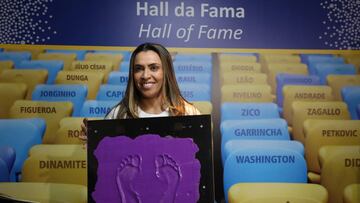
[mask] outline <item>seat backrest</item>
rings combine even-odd
[[[207,54],[207,53],[204,54],[200,53],[182,52],[177,52],[174,58],[175,61],[187,61],[191,60],[198,61],[211,61],[212,59],[212,58],[211,54]]]
[[[63,102],[65,101],[59,102],[39,101],[21,100],[17,100],[13,105],[10,110],[10,118],[43,118],[46,122],[46,130],[42,140],[43,143],[53,143],[55,133],[59,127],[59,122],[62,118],[67,117],[72,115],[73,108],[73,104],[70,102]]]
[[[320,78],[320,83],[322,84],[326,84],[326,78],[329,74],[338,75],[354,75],[356,74],[356,70],[353,64],[332,64],[322,63],[320,64],[316,64],[314,68],[315,71],[314,74],[319,76]]]
[[[226,72],[228,73],[223,73],[221,79],[221,85],[243,85],[262,84],[266,85],[267,83],[267,75],[263,73],[243,73],[235,74],[231,72]]]
[[[345,62],[343,57],[337,57],[319,56],[313,56],[315,57],[308,58],[308,60],[306,64],[308,65],[309,73],[311,74],[315,74],[315,68],[317,65],[318,64],[344,64],[344,62]]]
[[[275,64],[273,63],[282,64],[300,63],[301,61],[301,59],[299,55],[293,54],[282,54],[268,53],[264,53],[266,54],[261,54],[259,55],[259,59],[262,64]]]
[[[6,51],[4,52],[0,52],[0,61],[11,61],[16,65],[20,63],[22,61],[27,60],[31,60],[31,53],[27,51]]]
[[[323,59],[331,58],[336,57],[332,54],[306,54],[302,53],[301,55],[300,53],[300,57],[302,62],[307,64],[308,63],[311,61]]]
[[[267,147],[282,148],[286,149],[293,150],[304,156],[304,148],[303,144],[297,141],[287,140],[242,140],[236,139],[238,140],[233,140],[227,141],[225,145],[223,145],[222,152],[222,158],[223,164],[229,155],[233,152],[239,149],[243,149],[256,146],[257,147]]]
[[[212,82],[211,75],[212,74],[206,73],[200,73],[196,74],[186,73],[177,73],[176,76],[177,83],[180,85],[185,84],[204,84],[210,86],[211,86],[211,80]]]
[[[48,78],[46,83],[49,84],[54,84],[55,80],[56,77],[58,72],[63,69],[64,63],[63,61],[59,60],[32,60],[28,61],[23,61],[19,64],[15,66],[15,69],[44,69],[48,71]]]
[[[105,101],[91,100],[87,100],[84,104],[82,108],[80,116],[85,117],[103,117],[120,101]]]
[[[298,183],[239,183],[233,185],[229,190],[229,203],[261,203],[265,202],[270,203],[288,202],[295,203],[327,203],[328,199],[328,194],[326,189],[322,186],[318,184]]]
[[[71,66],[70,71],[89,72],[103,73],[104,75],[104,79],[103,83],[106,83],[108,80],[109,73],[113,70],[113,66],[112,62],[106,61],[74,61]]]
[[[174,66],[174,70],[176,74],[181,73],[193,73],[191,74],[206,73],[211,74],[212,72],[212,64],[211,60],[204,60],[198,61],[200,60],[195,61],[187,60],[178,60],[180,61],[175,60],[173,64]]]
[[[85,61],[99,61],[110,62],[113,64],[112,69],[114,71],[119,71],[119,67],[123,59],[123,55],[120,53],[87,53],[85,56],[84,62]]]
[[[122,85],[126,86],[128,82],[128,74],[130,73],[126,72],[122,72],[112,71],[111,73],[110,71],[109,77],[107,83],[109,84],[118,85]]]
[[[82,131],[81,126],[83,118],[79,118],[80,121],[78,122],[69,122],[65,125],[61,125],[61,121],[60,124],[60,126],[56,133],[54,141],[55,144],[81,144],[85,143],[78,137],[81,135]]]
[[[293,117],[292,122],[293,126],[292,134],[292,138],[299,141],[303,143],[305,142],[305,138],[303,128],[304,121],[308,119],[318,119],[339,120],[350,119],[350,115],[346,104],[343,102],[330,101],[326,102],[320,102],[298,101],[294,101],[291,108]]]
[[[7,163],[1,158],[0,159],[0,182],[9,182],[10,180],[10,172],[9,172]]]
[[[16,155],[16,151],[15,151],[14,147],[10,146],[11,145],[5,146],[7,145],[4,145],[0,146],[0,159],[1,159],[5,162],[8,167],[9,174],[10,174],[12,169],[15,162]]]
[[[29,151],[29,156],[40,156],[44,155],[51,156],[71,156],[75,154],[81,154],[86,153],[86,148],[85,148],[80,144],[38,144],[33,146],[32,146],[30,150]]]
[[[310,75],[292,74],[286,74],[280,73],[282,74],[277,74],[276,79],[277,83],[276,94],[277,105],[278,103],[279,107],[283,107],[283,87],[286,85],[320,85],[319,77],[318,77],[314,75]]]
[[[181,83],[183,84],[179,84],[179,88],[183,97],[187,100],[190,101],[211,101],[211,85],[205,84],[191,84]]]
[[[360,197],[359,193],[360,189],[360,183],[356,184],[351,184],[345,187],[343,195],[343,199],[344,203],[355,203],[360,202]]]
[[[224,77],[223,76],[223,74],[230,73],[234,74],[249,73],[261,73],[261,64],[256,62],[222,62],[219,64],[220,78]]]
[[[14,63],[12,61],[8,60],[9,61],[0,61],[0,74],[1,74],[3,70],[12,69],[14,68]]]
[[[346,86],[359,86],[360,84],[360,75],[331,75],[331,74],[327,76],[327,84],[332,88],[334,97],[335,100],[342,101],[341,89]]]
[[[63,61],[64,64],[63,69],[64,70],[69,70],[73,61],[75,61],[77,56],[75,53],[42,53],[38,55],[37,59],[40,60],[56,60]]]
[[[319,159],[318,154],[319,154],[319,150],[322,146],[331,145],[359,145],[360,141],[360,137],[357,132],[360,132],[360,121],[356,120],[311,120],[311,119],[304,122],[305,141],[304,143],[306,147],[305,150],[305,154],[307,158],[307,163],[309,171],[319,174],[321,172],[319,163]]]
[[[360,118],[357,113],[357,107],[360,103],[360,85],[356,86],[347,86],[342,88],[341,91],[342,96],[343,100],[348,106],[349,111],[352,119],[359,120]]]
[[[87,50],[64,50],[52,49],[48,49],[44,51],[47,53],[57,53],[70,54],[74,54],[76,55],[76,59],[79,60],[84,60],[85,56],[85,55],[87,52]]]
[[[272,102],[273,98],[271,94],[271,89],[269,85],[223,85],[221,88],[221,101],[222,103],[227,102],[245,102],[243,103],[252,102]]]
[[[229,155],[225,161],[224,168],[224,187],[225,197],[226,201],[229,188],[236,183],[251,182],[277,182],[300,183],[307,183],[307,169],[304,157],[296,151],[280,148],[264,147],[256,147],[236,150]]]
[[[121,99],[125,96],[126,86],[127,85],[116,85],[108,84],[104,84],[100,86],[100,87],[96,97],[96,100],[103,101],[121,101]]]
[[[239,120],[258,119],[279,118],[280,118],[278,107],[276,104],[272,103],[230,103],[226,102],[221,104],[221,122],[222,122],[226,120]]]
[[[343,193],[346,186],[356,183],[359,184],[360,182],[359,176],[360,144],[358,147],[354,147],[352,151],[339,152],[332,156],[327,158],[324,162],[321,169],[321,184],[328,190],[329,196],[329,203],[337,203],[342,202]]]
[[[22,83],[0,83],[0,98],[7,98],[5,99],[1,99],[0,102],[0,118],[9,118],[9,110],[10,108],[16,100],[20,100],[25,99],[26,95],[27,88],[26,84]]]
[[[31,55],[31,59],[36,59],[39,54],[44,52],[44,49],[41,47],[36,47],[30,46],[26,47],[10,46],[12,47],[8,47],[3,50],[6,52],[29,52]]]
[[[70,71],[60,71],[57,76],[55,82],[57,84],[82,84],[87,86],[88,90],[87,99],[95,99],[98,91],[102,82],[104,77],[103,73],[88,72]]]
[[[21,171],[24,162],[28,155],[28,152],[31,147],[36,144],[40,144],[42,142],[42,138],[46,127],[45,121],[41,119],[0,119],[0,140],[1,146],[8,146],[12,147],[15,151],[16,156],[14,164],[12,168],[11,175],[11,181],[16,181],[17,177]]]
[[[332,90],[329,86],[313,85],[287,85],[283,87],[283,94],[284,98],[283,103],[283,117],[288,121],[289,125],[290,125],[294,124],[292,122],[293,116],[291,108],[293,102],[296,101],[332,101],[333,99]]]
[[[199,110],[201,114],[212,114],[213,106],[211,102],[209,101],[192,101],[191,103]]]
[[[218,55],[218,59],[220,63],[220,64],[238,62],[257,62],[257,55],[254,53],[219,53]]]
[[[31,69],[25,70],[14,69],[10,69],[8,70],[4,70],[0,76],[0,81],[4,82],[13,83],[25,83],[27,86],[27,92],[26,99],[31,99],[33,89],[34,89],[36,85],[41,84],[45,84],[47,80],[48,74],[49,73],[45,70],[29,70]]]

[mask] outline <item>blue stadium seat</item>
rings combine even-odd
[[[175,61],[206,61],[210,61],[211,63],[212,58],[211,54],[202,54],[186,53],[177,53],[175,56]]]
[[[360,104],[358,104],[357,107],[357,114],[360,119]]]
[[[332,54],[299,54],[301,59],[301,62],[307,64],[313,62],[321,62],[323,60],[325,60],[325,62],[328,58],[334,58],[334,55]],[[332,59],[328,59],[330,60]]]
[[[307,62],[309,74],[315,74],[315,66],[317,66],[319,64],[343,64],[345,63],[344,58],[340,57],[335,57],[317,56],[313,56],[315,57],[310,57]]]
[[[276,76],[277,86],[276,93],[276,97],[277,103],[280,108],[283,107],[283,92],[282,90],[284,85],[320,85],[320,79],[318,76],[314,75],[310,75],[290,74],[285,74],[281,73]]]
[[[274,119],[263,119],[241,120],[226,120],[222,122],[220,126],[221,136],[221,146],[222,158],[224,158],[224,153],[223,149],[224,149],[227,142],[233,140],[290,140],[290,135],[289,135],[287,122],[283,119],[276,118]]]
[[[227,120],[237,120],[258,119],[279,118],[280,118],[279,110],[277,105],[273,103],[223,103],[221,106],[221,122]]]
[[[126,89],[126,85],[121,85],[103,84],[105,85],[101,85],[99,90],[97,94],[96,100],[102,101],[106,100],[109,101],[119,101],[124,97]]]
[[[210,85],[204,84],[190,84],[180,83],[179,86],[181,93],[184,98],[189,101],[211,101],[211,90]]]
[[[14,67],[17,69],[44,69],[48,71],[48,75],[47,84],[54,84],[54,82],[58,72],[63,69],[64,63],[63,61],[57,60],[31,60],[29,61],[23,61],[19,63],[19,64]]]
[[[207,73],[192,74],[190,73],[179,73],[177,74],[176,75],[177,82],[179,85],[184,84],[205,84],[211,87],[211,74]]]
[[[85,54],[89,51],[85,50],[58,50],[52,49],[48,49],[44,52],[49,53],[59,53],[72,54],[76,54],[76,60],[84,60],[85,56]]]
[[[245,182],[273,182],[296,183],[307,183],[307,166],[304,157],[296,151],[287,149],[268,147],[263,146],[259,147],[256,146],[243,149],[239,149],[231,153],[227,158],[224,165],[224,190],[226,201],[228,190],[233,184]]]
[[[129,61],[122,61],[120,65],[120,72],[127,73],[128,74],[129,73],[130,63]]]
[[[15,161],[14,166],[10,174],[10,181],[16,181],[18,177],[17,177],[21,172],[23,163],[26,159],[28,155],[29,150],[33,145],[42,143],[42,137],[44,134],[46,126],[44,119],[35,118],[33,119],[0,119],[0,141],[1,145],[5,145],[10,146],[14,148],[16,152],[16,157]]]
[[[10,180],[10,172],[8,171],[8,167],[4,160],[0,158],[0,182],[9,182]]]
[[[91,100],[87,100],[84,104],[82,108],[81,115],[81,117],[103,117],[120,101],[103,101]]]
[[[20,63],[22,61],[27,60],[31,60],[31,53],[26,51],[22,52],[1,52],[0,55],[0,61],[14,61],[12,62],[16,65]]]
[[[325,64],[319,64],[315,65],[314,70],[314,74],[320,77],[320,83],[325,85],[327,82],[326,78],[329,74],[338,75],[354,75],[356,74],[356,70],[354,65],[352,64],[327,64],[323,63]]]
[[[357,109],[360,103],[360,86],[347,86],[343,88],[342,87],[341,92],[343,100],[347,105],[352,119],[356,120],[360,120],[360,118],[358,114],[357,113]]]
[[[211,60],[203,61],[194,61],[188,60],[190,61],[183,60],[179,60],[181,61],[176,61],[173,63],[175,72],[176,74],[179,73],[190,73],[194,74],[203,73],[207,73],[211,74],[212,72],[212,64]]]
[[[269,147],[278,148],[282,148],[290,150],[293,150],[304,156],[304,146],[301,142],[297,141],[289,140],[232,140],[227,142],[222,150],[223,152],[222,158],[223,164],[229,155],[233,152],[239,149],[245,149],[250,147],[250,148],[255,146],[260,148],[265,147],[265,148]]]
[[[80,114],[81,108],[86,99],[87,95],[87,87],[86,85],[74,84],[63,84],[65,85],[58,84],[55,84],[51,85],[37,85],[34,90],[32,94],[32,100],[35,101],[71,101],[73,104],[73,111],[72,115],[75,116],[79,116]]]
[[[8,167],[8,168],[9,175],[13,167],[16,157],[16,153],[14,148],[10,146],[2,145],[0,147],[0,159],[1,159],[5,162]]]
[[[107,83],[109,84],[116,85],[125,85],[126,87],[128,80],[128,72],[122,72],[112,71],[114,72],[110,72]]]

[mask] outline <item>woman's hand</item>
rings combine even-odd
[[[86,150],[87,146],[87,123],[88,119],[86,117],[85,119],[84,117],[83,122],[81,125],[81,132],[79,136],[79,139],[83,142],[83,146]]]

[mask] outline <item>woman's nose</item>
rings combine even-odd
[[[142,78],[146,79],[150,77],[150,72],[148,68],[145,68],[142,75]]]

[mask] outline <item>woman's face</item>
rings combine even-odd
[[[148,51],[143,51],[138,53],[135,58],[134,63],[134,71],[133,69],[135,86],[144,98],[151,99],[155,98],[160,97],[161,93],[161,89],[164,81],[164,77],[163,68],[161,60],[159,56],[156,52],[150,50]]]

